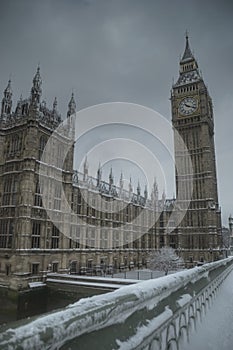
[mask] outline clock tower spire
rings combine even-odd
[[[181,60],[182,62],[186,62],[191,60],[195,60],[194,59],[192,52],[190,48],[189,41],[188,33],[186,30],[186,44],[184,53]]]
[[[181,248],[183,257],[187,264],[193,265],[199,261],[211,261],[219,258],[220,253],[221,231],[221,215],[218,202],[216,168],[214,138],[214,121],[213,116],[212,101],[199,70],[197,62],[190,48],[188,35],[186,33],[186,41],[184,53],[180,61],[180,67],[178,79],[172,87],[171,97],[172,113],[172,120],[173,126],[183,140],[187,150],[182,149],[175,132],[174,136],[176,165],[179,169],[176,173],[176,194],[179,202],[179,207],[183,208],[189,199],[192,187],[191,200],[179,228],[180,235],[178,244]],[[190,174],[190,169],[188,166],[188,157],[192,163],[193,174]]]
[[[202,80],[202,78],[199,70],[197,61],[194,56],[192,52],[190,47],[188,34],[186,32],[186,43],[184,52],[182,57],[180,61],[180,74],[177,82],[176,85],[181,85],[185,83],[191,83],[195,81]]]

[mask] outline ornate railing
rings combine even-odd
[[[144,350],[173,350],[186,349],[189,339],[189,335],[192,330],[196,328],[196,323],[201,321],[207,310],[213,302],[222,283],[232,269],[233,267],[231,263],[223,272],[212,280],[205,287],[204,285],[196,295],[195,288],[194,289],[192,295],[188,294],[184,294],[180,299],[175,301],[179,305],[174,313],[168,305],[162,314],[149,321],[147,327],[138,328],[137,333],[126,341],[124,342],[118,342],[119,349],[125,350],[127,349]],[[141,340],[138,339],[141,333]]]
[[[11,327],[5,328],[0,335],[0,349],[102,349],[149,349],[158,349],[162,350],[179,349],[180,345],[188,339],[190,331],[201,318],[214,299],[222,282],[233,268],[233,257],[216,262],[210,263],[205,265],[160,278],[142,282],[121,288],[117,291],[84,299],[60,311],[36,318],[30,321],[22,321]]]

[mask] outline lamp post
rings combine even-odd
[[[209,249],[210,257],[212,258],[210,259],[212,263],[213,261],[213,250],[211,246]]]

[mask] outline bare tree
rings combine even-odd
[[[169,247],[163,247],[158,251],[156,251],[150,254],[149,261],[149,268],[152,270],[157,270],[164,271],[166,276],[167,275],[169,270],[175,270],[180,267],[183,266],[184,262],[183,259],[178,256],[173,248]]]

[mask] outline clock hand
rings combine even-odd
[[[191,107],[193,106],[185,103],[185,106],[189,108],[190,107]]]

